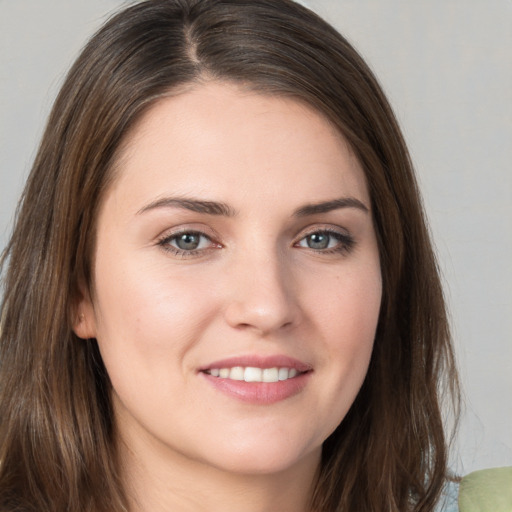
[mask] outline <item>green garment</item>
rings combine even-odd
[[[512,512],[512,467],[503,467],[476,471],[464,477],[460,484],[458,502],[460,512]]]

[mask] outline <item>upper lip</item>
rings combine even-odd
[[[285,355],[272,355],[268,356],[254,355],[244,355],[242,356],[237,356],[224,359],[213,362],[200,368],[199,371],[204,371],[216,368],[248,367],[263,368],[261,369],[278,367],[279,368],[291,368],[295,369],[299,372],[305,372],[313,369],[312,365]]]

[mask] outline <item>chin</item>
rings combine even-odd
[[[240,443],[232,442],[221,451],[215,450],[212,459],[212,465],[227,472],[245,475],[270,475],[288,471],[308,465],[316,469],[320,462],[321,454],[321,445],[316,447],[304,446],[281,437],[255,444],[254,439],[248,439]]]

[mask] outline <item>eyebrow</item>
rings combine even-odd
[[[141,209],[137,212],[137,215],[142,214],[148,211],[160,208],[164,208],[175,207],[184,209],[203,214],[233,217],[236,213],[233,209],[226,204],[221,202],[202,200],[191,198],[165,197],[152,202]]]
[[[236,211],[227,204],[220,202],[196,199],[192,198],[165,197],[155,200],[142,208],[136,213],[139,215],[152,210],[160,208],[180,208],[203,214],[231,217],[236,216]],[[369,210],[360,200],[352,197],[346,197],[319,203],[308,204],[297,209],[293,215],[296,217],[304,217],[329,212],[337,209],[348,208],[356,208],[368,214]]]
[[[299,208],[294,212],[294,216],[298,217],[302,217],[329,212],[337,209],[346,208],[355,208],[367,213],[369,212],[369,208],[357,198],[349,197],[341,198],[313,204],[309,204]]]

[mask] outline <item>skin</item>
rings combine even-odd
[[[378,250],[364,173],[344,139],[321,114],[294,100],[256,94],[232,85],[210,82],[156,102],[127,137],[116,167],[116,177],[104,196],[97,221],[97,239],[93,269],[92,296],[84,290],[75,331],[81,338],[96,338],[113,387],[113,401],[121,448],[122,468],[133,510],[228,511],[305,511],[319,463],[322,444],[342,420],[356,396],[366,374],[372,349],[382,294]],[[298,393],[271,404],[248,403],[219,391],[200,370],[214,361],[237,356],[266,356],[279,354],[295,358],[311,367],[305,386]],[[221,202],[229,209],[229,215],[195,212],[176,204],[156,204],[169,197]],[[201,232],[197,251],[177,252],[176,232]],[[303,211],[306,205],[328,202],[347,197],[353,202],[322,212]],[[327,247],[313,244],[327,239]]]

